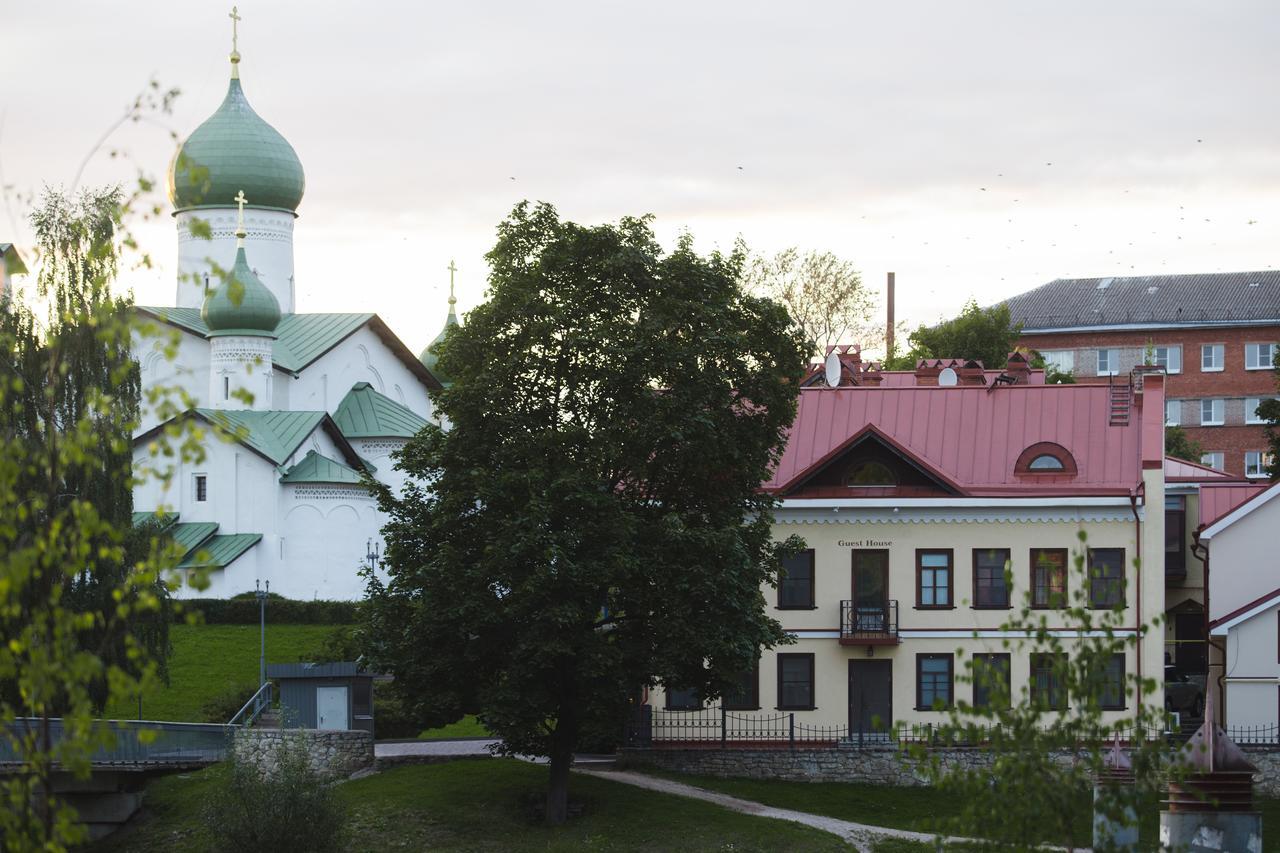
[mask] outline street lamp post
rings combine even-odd
[[[265,672],[265,606],[269,592],[269,579],[265,584],[264,590],[259,581],[255,581],[255,594],[260,606],[260,676],[259,687],[266,683]]]

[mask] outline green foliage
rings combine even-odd
[[[424,730],[423,717],[415,712],[415,703],[406,699],[395,682],[375,682],[373,689],[375,732],[378,739],[409,739],[418,737]],[[460,736],[450,734],[439,736],[446,737]]]
[[[886,365],[890,369],[913,369],[919,358],[951,358],[980,360],[988,369],[1002,369],[1020,336],[1021,326],[1012,323],[1008,306],[1003,304],[981,309],[972,298],[957,317],[931,326],[920,325],[910,336],[911,351]]]
[[[993,754],[991,766],[947,767],[925,746],[912,747],[941,796],[964,804],[943,829],[950,834],[989,839],[991,848],[1029,849],[1049,837],[1074,848],[1088,844],[1081,832],[1094,808],[1115,822],[1130,821],[1139,808],[1153,801],[1170,773],[1176,772],[1173,749],[1160,735],[1166,724],[1155,678],[1137,676],[1134,664],[1139,634],[1160,637],[1159,624],[1139,626],[1137,635],[1128,632],[1131,620],[1123,606],[1098,610],[1090,607],[1091,578],[1086,566],[1087,541],[1083,531],[1066,584],[1072,594],[1055,609],[1032,609],[1032,592],[1028,592],[1020,608],[999,627],[1009,638],[1001,643],[1015,661],[1040,660],[1045,667],[1012,696],[1006,674],[981,659],[970,657],[955,682],[983,687],[990,699],[982,706],[963,699],[959,688],[945,724],[938,729],[936,743],[981,743]],[[1106,758],[1115,737],[1127,742],[1134,775],[1132,784],[1104,786],[1095,802],[1078,797],[1106,767]],[[1126,654],[1126,671],[1123,679],[1108,681],[1108,665],[1116,654]],[[1106,710],[1119,701],[1124,710]]]
[[[256,681],[246,680],[224,688],[203,703],[197,715],[197,722],[226,723],[245,705],[259,687]]]
[[[358,620],[358,603],[349,601],[311,600],[294,600],[278,597],[273,594],[268,600],[266,606],[268,624],[283,624],[350,625]],[[238,596],[231,599],[191,599],[183,602],[184,611],[193,614],[198,613],[205,624],[258,625],[260,620],[259,604],[256,598]]]
[[[1263,400],[1257,411],[1257,415],[1266,421],[1265,434],[1268,443],[1269,461],[1267,465],[1267,472],[1273,481],[1280,480],[1280,397]],[[1275,378],[1277,390],[1280,391],[1280,349],[1279,347],[1273,360]]]
[[[1181,425],[1170,425],[1165,427],[1165,455],[1184,460],[1199,463],[1203,452],[1201,443],[1190,438]]]
[[[275,768],[268,774],[232,753],[229,772],[214,791],[205,813],[217,850],[233,853],[248,851],[279,851],[283,853],[322,853],[347,849],[344,842],[345,809],[335,795],[334,788],[324,783],[311,767],[307,750],[301,739],[285,738],[275,750]]]
[[[809,251],[803,253],[793,246],[771,257],[753,256],[744,268],[743,279],[748,291],[782,302],[810,346],[811,352],[822,355],[828,345],[859,342],[865,346],[874,342],[868,338],[884,335],[865,327],[874,312],[874,301],[853,265],[829,252]]]
[[[743,250],[701,258],[686,235],[669,255],[661,252],[646,217],[590,228],[562,221],[551,206],[520,204],[500,227],[498,245],[487,255],[492,269],[488,299],[442,342],[440,365],[455,383],[433,397],[449,431],[428,426],[399,453],[398,466],[413,478],[402,497],[381,488],[379,502],[387,514],[386,586],[370,575],[366,619],[372,668],[393,674],[429,725],[442,725],[473,711],[514,752],[552,757],[548,820],[562,821],[568,764],[582,732],[598,725],[620,727],[636,688],[656,681],[697,686],[715,696],[766,647],[785,641],[780,625],[766,614],[761,586],[775,581],[780,566],[770,530],[774,498],[759,492],[785,442],[809,348],[780,304],[745,293],[740,284]]]

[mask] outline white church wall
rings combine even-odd
[[[370,540],[381,542],[380,529],[385,519],[378,511],[371,495],[359,487],[325,484],[285,485],[279,497],[284,532],[278,558],[265,568],[273,590],[293,599],[358,599],[364,596],[364,584],[358,573],[365,560]]]
[[[426,388],[410,370],[391,353],[379,337],[367,326],[358,330],[309,366],[292,382],[288,394],[290,408],[297,410],[323,410],[333,413],[347,393],[357,382],[369,382],[375,390],[404,405],[422,417],[430,419],[432,407]]]
[[[213,264],[226,271],[233,266],[236,253],[236,207],[184,211],[176,214],[179,248],[179,277],[176,296],[176,306],[199,308],[203,303],[205,276],[213,277]],[[293,233],[296,216],[292,212],[258,209],[247,206],[245,210],[245,251],[250,265],[263,283],[276,297],[283,313],[294,313],[294,278]],[[198,218],[209,223],[211,234],[209,239],[193,236],[190,230],[191,220]]]
[[[155,321],[161,336],[143,336],[134,332],[133,354],[140,364],[140,379],[144,392],[143,396],[140,432],[144,432],[159,424],[159,419],[147,401],[146,390],[158,386],[180,386],[195,399],[195,407],[208,406],[210,358],[209,341],[181,330],[176,356],[171,361],[162,353],[168,342],[167,335],[174,327]],[[180,401],[171,396],[171,403],[181,406]]]

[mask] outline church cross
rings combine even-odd
[[[233,22],[233,53],[238,52],[238,22],[243,19],[238,14],[238,7],[234,5],[232,11],[229,15]]]
[[[237,229],[237,236],[241,237],[245,234],[244,223],[244,205],[248,202],[242,190],[240,190],[233,200],[237,203],[238,210]]]
[[[455,301],[454,292],[454,275],[457,268],[452,258],[447,269],[450,271],[450,301],[451,303]]]

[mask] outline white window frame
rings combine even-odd
[[[1119,356],[1119,350],[1115,348],[1100,348],[1096,351],[1097,361],[1097,376],[1116,376],[1119,372],[1118,366]],[[1106,367],[1103,366],[1104,360],[1104,354],[1106,357]]]
[[[1265,419],[1257,415],[1256,411],[1263,401],[1273,398],[1263,397],[1246,397],[1244,400],[1244,423],[1251,425],[1259,425],[1268,423]]]
[[[1202,398],[1200,401],[1200,426],[1221,426],[1225,424],[1225,398]],[[1205,419],[1205,404],[1209,404],[1210,419]]]
[[[1158,345],[1153,347],[1153,361],[1156,365],[1164,368],[1166,374],[1177,374],[1182,372],[1182,347],[1179,343],[1172,345]],[[1161,351],[1165,352],[1163,358],[1165,364],[1161,364]]]
[[[1225,456],[1223,452],[1209,452],[1201,454],[1200,463],[1201,464],[1216,470],[1225,470]]]
[[[1270,454],[1265,451],[1246,451],[1244,455],[1244,475],[1248,478],[1264,478],[1268,476],[1266,468],[1270,465]]]
[[[1165,406],[1165,422],[1166,426],[1181,426],[1182,400],[1171,399],[1166,401]]]
[[[1203,344],[1201,347],[1201,372],[1222,372],[1224,369],[1225,357],[1225,344]],[[1209,364],[1206,365],[1206,355],[1210,355]]]
[[[1276,343],[1267,342],[1254,342],[1245,344],[1245,370],[1268,370],[1273,369],[1273,360],[1275,356]],[[1261,351],[1264,346],[1268,348],[1269,357],[1265,359],[1261,358]]]
[[[207,473],[201,472],[192,474],[192,496],[193,502],[208,502],[208,491],[209,479]],[[204,480],[205,495],[202,499],[200,496],[200,481]]]
[[[1070,349],[1063,349],[1061,350],[1051,350],[1039,351],[1047,367],[1055,367],[1059,372],[1069,373],[1074,371],[1075,365],[1075,351]]]

